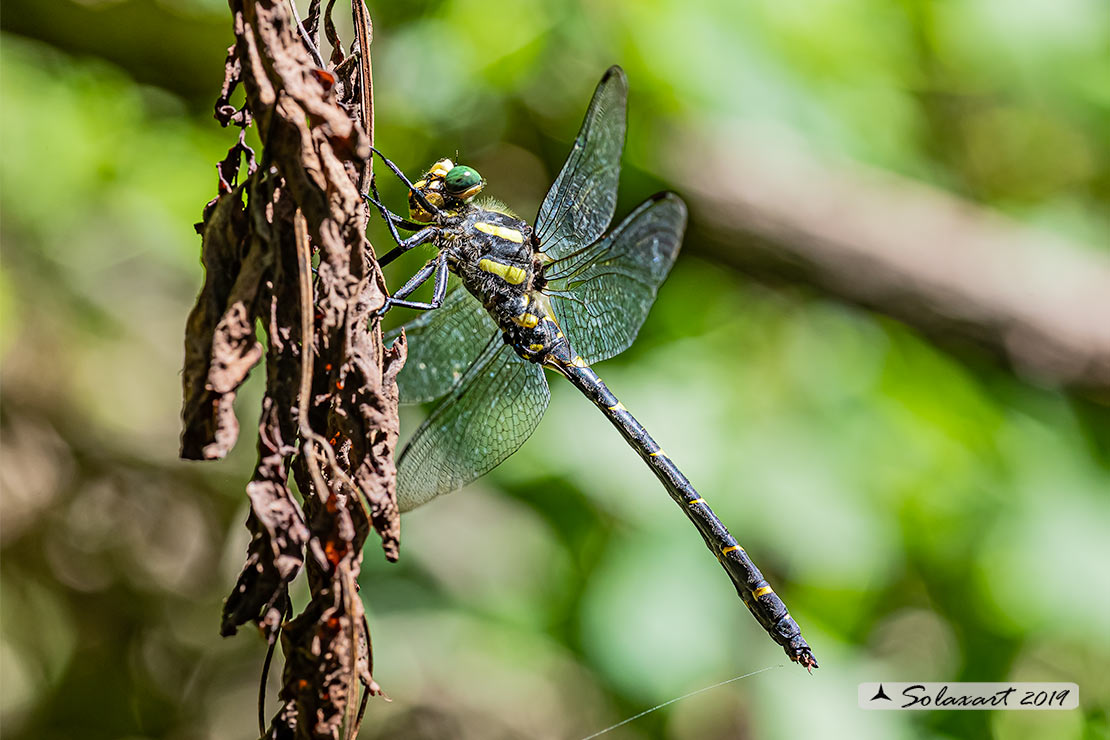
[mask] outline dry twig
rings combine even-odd
[[[224,607],[223,634],[252,621],[269,634],[280,628],[285,665],[280,695],[283,705],[263,735],[276,738],[338,738],[344,725],[353,737],[362,712],[356,701],[359,682],[368,694],[381,693],[371,674],[370,639],[357,585],[363,543],[371,527],[378,532],[387,559],[396,560],[400,541],[393,455],[398,433],[396,376],[405,358],[403,342],[386,351],[372,311],[384,302],[384,283],[365,234],[365,215],[359,188],[368,182],[373,123],[369,52],[371,25],[362,0],[354,0],[357,49],[345,57],[330,19],[331,2],[321,20],[320,3],[313,3],[304,29],[281,0],[231,0],[236,42],[229,51],[224,85],[216,105],[217,120],[244,128],[256,122],[264,148],[260,166],[242,137],[219,167],[220,189],[199,223],[206,280],[186,328],[182,456],[189,459],[218,459],[232,448],[239,432],[233,408],[236,391],[265,350],[254,334],[258,322],[266,333],[266,385],[259,428],[258,464],[247,490],[252,506],[247,525],[252,535],[245,567]],[[288,585],[304,566],[312,599],[294,619],[284,621]],[[318,68],[314,37],[321,23],[335,44],[328,70]],[[230,101],[241,85],[247,102],[238,110]],[[313,251],[319,258],[315,282],[310,275]],[[302,499],[299,503],[289,484],[290,469]],[[247,174],[238,181],[244,156]]]

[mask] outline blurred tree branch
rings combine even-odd
[[[692,205],[694,222],[704,238],[696,240],[712,257],[762,279],[807,283],[829,296],[888,314],[945,343],[972,341],[1008,363],[1015,371],[1040,382],[1070,387],[1105,401],[1110,397],[1110,261],[1097,251],[1016,223],[1001,215],[924,184],[856,165],[832,164],[794,148],[776,147],[762,137],[739,131],[720,138],[705,136],[680,140],[669,152],[667,174]]]

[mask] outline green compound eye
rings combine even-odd
[[[484,183],[479,173],[469,166],[457,165],[447,173],[444,179],[446,191],[451,195],[465,198],[475,195],[481,188]]]

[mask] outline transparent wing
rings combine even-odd
[[[541,250],[555,260],[583,244],[592,243],[600,237],[612,219],[615,207],[621,156],[626,129],[627,79],[621,67],[613,66],[604,75],[593,95],[578,135],[562,169],[546,196],[537,216],[534,233]]]
[[[402,327],[388,332],[384,338],[387,343],[395,339],[403,327],[408,339],[408,358],[397,378],[401,402],[407,404],[431,401],[443,396],[455,385],[478,355],[492,334],[499,333],[496,324],[479,302],[459,283],[445,298],[440,308],[426,312]]]
[[[442,494],[456,490],[497,466],[520,447],[534,431],[548,404],[549,389],[541,367],[520,359],[498,334],[479,347],[480,353],[476,361],[416,432],[398,460],[398,503],[402,512],[410,510]]]
[[[672,193],[660,193],[640,205],[604,239],[569,254],[549,266],[544,272],[549,281],[543,292],[549,294],[558,320],[573,349],[589,363],[596,363],[622,352],[633,342],[654,301],[658,288],[668,273],[679,250],[686,223],[687,212],[684,202]]]

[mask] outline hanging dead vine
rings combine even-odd
[[[235,443],[239,430],[233,408],[237,389],[265,354],[266,386],[259,425],[258,464],[246,490],[252,507],[246,524],[251,533],[245,566],[225,605],[221,632],[226,636],[252,621],[272,643],[279,635],[285,659],[279,710],[260,734],[273,738],[338,738],[343,729],[353,737],[368,696],[381,692],[372,677],[370,638],[357,585],[363,543],[371,528],[379,534],[386,558],[398,558],[399,528],[393,455],[398,433],[396,376],[406,357],[403,341],[386,351],[373,311],[385,301],[384,282],[365,234],[366,213],[360,195],[370,180],[369,157],[373,134],[373,101],[369,48],[373,26],[362,0],[353,1],[355,40],[345,53],[330,15],[335,3],[312,2],[303,24],[288,0],[230,0],[236,41],[229,50],[215,116],[223,125],[241,127],[240,139],[218,166],[219,193],[206,207],[200,225],[205,282],[186,326],[181,457],[200,460],[221,459]],[[299,614],[289,617],[288,585],[304,567],[312,598]],[[326,69],[320,66],[318,32],[322,26],[333,49]],[[252,124],[264,144],[259,161],[243,135]],[[230,102],[240,87],[246,96],[241,108]],[[256,338],[256,324],[265,332],[266,347]],[[356,707],[359,684],[364,688],[361,706]],[[300,498],[292,493],[290,471]]]

